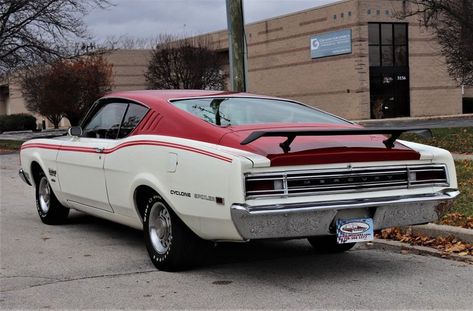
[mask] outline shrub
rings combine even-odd
[[[13,114],[11,115],[6,115],[0,116],[0,133],[6,131],[10,131],[31,130],[36,130],[37,125],[36,124],[36,119],[34,116],[27,114]]]

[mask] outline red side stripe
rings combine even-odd
[[[232,159],[221,155],[204,150],[196,148],[178,144],[166,142],[158,141],[142,140],[137,141],[132,141],[123,143],[116,146],[112,148],[106,149],[102,152],[105,154],[109,154],[123,148],[135,146],[143,146],[141,145],[154,146],[169,147],[196,153],[211,157],[227,162],[231,163]],[[95,148],[85,147],[57,146],[59,145],[36,143],[29,143],[31,144],[22,145],[21,150],[31,148],[38,148],[45,149],[66,151],[77,152],[96,153]]]
[[[39,148],[46,149],[59,150],[61,146],[49,144],[44,144],[32,143],[30,144],[24,145],[24,144],[21,146],[21,150],[31,148]]]
[[[154,141],[141,140],[139,141],[133,141],[121,144],[113,148],[104,150],[104,153],[111,153],[119,149],[130,146],[141,145],[148,145],[161,146],[175,148],[192,152],[194,152],[206,155],[220,159],[228,162],[232,162],[231,158],[228,158],[211,152],[196,148],[182,145],[173,143]]]

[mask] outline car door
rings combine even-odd
[[[104,164],[105,177],[109,201],[115,213],[129,217],[135,217],[136,215],[133,206],[130,206],[129,197],[132,183],[136,175],[137,169],[133,164],[140,160],[140,154],[137,154],[134,148],[128,148],[128,146],[133,146],[133,144],[129,144],[126,138],[138,125],[147,113],[149,109],[142,105],[135,103],[129,103],[129,105],[118,134],[118,138],[112,151],[108,154]]]
[[[104,170],[104,164],[107,150],[115,146],[122,121],[128,107],[128,103],[117,101],[105,101],[96,105],[86,119],[83,126],[83,133],[81,137],[73,137],[62,145],[58,153],[57,160],[57,172],[62,194],[70,206],[79,209],[93,208],[113,212],[108,199]]]

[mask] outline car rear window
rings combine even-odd
[[[207,98],[196,98],[179,100],[175,100],[171,102],[175,106],[196,116],[207,122],[221,126],[252,124],[271,123],[326,123],[347,124],[348,122],[342,119],[319,110],[297,103],[289,101],[272,99],[235,97],[233,98],[226,97],[222,98],[209,97]]]

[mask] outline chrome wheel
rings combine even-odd
[[[43,176],[40,181],[38,189],[39,200],[39,204],[41,211],[45,214],[47,214],[49,210],[50,206],[51,196],[51,192],[50,188],[49,183],[46,177]]]
[[[170,246],[172,238],[171,221],[171,216],[168,210],[165,205],[160,202],[156,202],[151,208],[149,219],[149,234],[152,246],[158,254],[163,254],[167,252]]]

